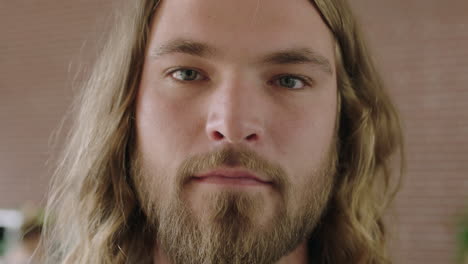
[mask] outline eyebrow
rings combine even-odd
[[[185,39],[175,39],[164,44],[158,47],[151,51],[150,56],[155,58],[174,53],[180,53],[187,54],[195,56],[204,57],[211,57],[219,53],[219,51],[205,43],[193,41]]]
[[[292,48],[274,52],[263,57],[258,60],[259,64],[287,65],[290,64],[310,64],[317,67],[329,75],[333,74],[332,66],[329,60],[324,56],[308,48]],[[219,50],[205,43],[179,38],[168,42],[150,51],[150,57],[155,59],[162,56],[175,53],[179,53],[206,58],[216,56],[220,54]]]
[[[321,55],[316,52],[311,50],[308,48],[300,48],[296,49],[295,48],[286,50],[283,51],[275,52],[264,57],[261,61],[262,64],[275,64],[279,65],[292,64],[311,64],[318,67],[323,71],[329,74],[333,73],[332,67],[330,62],[325,56]]]

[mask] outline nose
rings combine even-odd
[[[263,108],[262,99],[258,89],[237,83],[232,82],[221,87],[210,97],[210,101],[208,107],[208,113],[206,125],[206,133],[210,141],[217,143],[246,144],[250,145],[259,143],[263,140],[264,132],[264,119],[262,116]]]

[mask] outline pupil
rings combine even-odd
[[[294,79],[290,77],[284,77],[282,80],[284,86],[291,87],[295,86],[294,85]]]
[[[195,75],[195,72],[192,70],[186,70],[184,76],[185,74],[185,79],[194,79]]]

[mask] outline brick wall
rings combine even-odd
[[[400,0],[388,1],[352,0],[354,8],[359,15],[385,79],[403,117],[407,145],[408,169],[403,189],[397,199],[393,217],[388,220],[394,224],[392,247],[397,263],[410,264],[431,264],[454,263],[456,224],[463,210],[468,208],[468,9],[467,0]],[[70,87],[78,64],[89,64],[94,40],[98,37],[112,0],[61,1],[57,0],[31,1],[0,1],[0,208],[16,208],[28,201],[40,204],[46,190],[51,166],[47,165],[47,160],[56,148],[50,145],[51,134],[57,127],[71,101],[73,91]]]
[[[354,0],[355,6],[371,42],[381,69],[403,117],[407,145],[408,169],[404,186],[397,200],[395,221],[399,224],[396,230],[394,245],[398,263],[412,264],[427,263],[454,263],[455,249],[456,227],[463,210],[468,210],[468,1],[411,0],[385,1]]]
[[[76,78],[76,70],[79,64],[88,64],[92,49],[89,43],[93,43],[98,36],[99,29],[111,1],[84,0],[80,1],[62,1],[56,0],[38,1],[16,0],[14,1],[0,1],[0,207],[13,208],[20,206],[26,201],[39,202],[43,200],[51,169],[48,165],[48,159],[54,150],[52,133],[57,130],[67,108],[71,102],[73,92],[69,84]]]

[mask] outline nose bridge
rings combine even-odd
[[[242,141],[251,142],[260,140],[263,135],[263,119],[261,115],[261,98],[259,95],[260,89],[257,89],[253,81],[237,77],[224,81],[216,90],[211,99],[209,108],[206,128],[209,139],[217,141],[226,141],[230,143],[238,143]]]

